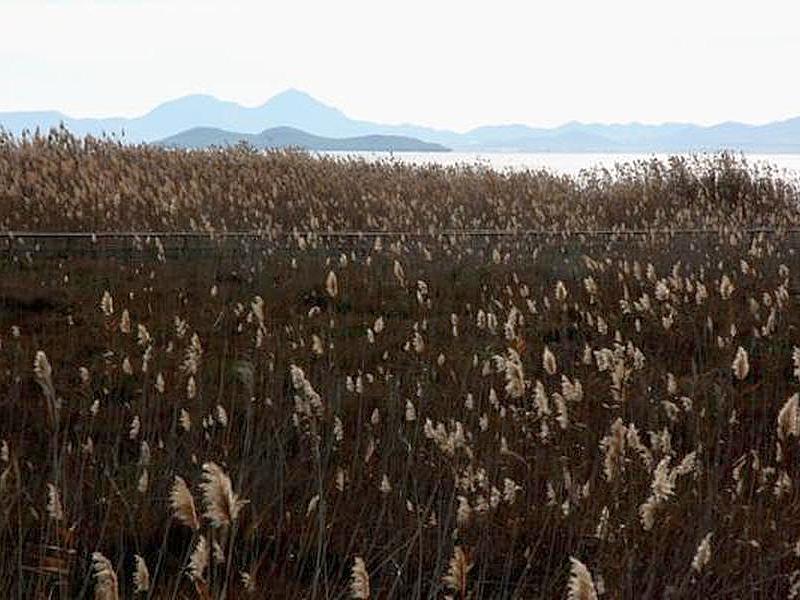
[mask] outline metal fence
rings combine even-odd
[[[734,232],[747,237],[764,236],[794,243],[800,240],[800,229],[785,229],[753,228],[744,230],[707,229],[546,231],[542,230],[441,230],[424,232],[416,231],[233,231],[221,232],[175,231],[167,232],[155,231],[49,232],[15,231],[0,233],[0,255],[73,256],[120,256],[161,255],[165,257],[179,257],[293,250],[303,247],[310,251],[332,251],[369,250],[379,241],[389,243],[398,241],[421,247],[432,243],[453,245],[468,243],[475,248],[514,244],[517,248],[550,243],[577,248],[643,245],[650,243],[692,244],[705,243],[711,244],[728,239]]]

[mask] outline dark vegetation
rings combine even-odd
[[[365,597],[350,584],[356,556],[364,559],[373,598],[547,598],[567,596],[571,556],[585,564],[599,598],[784,598],[800,579],[800,432],[796,238],[788,229],[798,224],[797,184],[728,156],[639,163],[571,178],[543,172],[510,173],[311,158],[301,153],[185,152],[77,140],[57,132],[46,138],[3,141],[0,150],[0,213],[5,231],[207,231],[212,250],[200,253],[155,234],[108,244],[101,239],[54,252],[47,240],[3,239],[0,288],[0,587],[3,598],[92,597],[110,577],[91,553],[107,556],[119,597],[188,598],[229,597],[324,598]],[[181,522],[172,503],[177,475],[186,480],[200,517],[194,527]],[[232,486],[217,499],[200,488],[207,463],[218,465]],[[468,236],[442,230],[548,231],[543,236]],[[149,568],[150,592],[135,592],[136,555]],[[383,230],[380,237],[325,238],[320,231]],[[254,228],[264,234],[231,242],[214,234]],[[707,230],[701,236],[669,232],[686,227]],[[249,501],[237,513],[232,493]],[[205,567],[201,537],[211,549]]]

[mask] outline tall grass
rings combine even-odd
[[[175,152],[53,134],[0,143],[0,217],[5,231],[226,230],[257,229],[297,233],[274,245],[242,241],[233,253],[166,255],[153,239],[127,254],[55,252],[20,239],[9,242],[0,263],[0,589],[2,597],[281,598],[536,598],[789,597],[800,588],[800,456],[797,252],[788,228],[798,224],[796,183],[728,156],[643,162],[571,178],[540,172],[512,173],[313,158],[299,153]],[[435,233],[426,237],[388,235],[349,247],[315,234],[346,229]],[[708,228],[703,236],[569,236],[569,231]],[[549,230],[546,238],[437,235],[440,229]]]

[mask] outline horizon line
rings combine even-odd
[[[212,93],[200,92],[184,94],[163,100],[144,112],[131,116],[126,116],[111,113],[107,116],[76,116],[58,108],[22,109],[0,109],[0,116],[7,114],[20,114],[55,113],[62,117],[73,120],[135,120],[144,118],[162,106],[191,98],[207,98],[222,103],[233,104],[242,109],[253,110],[261,108],[277,97],[291,93],[295,93],[309,98],[316,103],[337,111],[350,120],[371,123],[383,126],[406,126],[421,127],[438,131],[464,135],[478,129],[489,127],[525,127],[533,129],[556,130],[570,125],[587,126],[629,126],[660,127],[673,125],[712,128],[732,124],[755,127],[786,122],[800,118],[800,113],[794,116],[778,118],[762,122],[749,122],[730,119],[708,123],[671,120],[652,122],[638,120],[626,121],[585,121],[578,119],[572,119],[556,125],[540,125],[518,122],[494,122],[475,125],[466,129],[452,129],[438,125],[421,124],[408,121],[368,121],[359,117],[353,117],[342,109],[326,102],[299,88],[289,87],[270,96],[262,102],[252,105],[244,104],[235,100],[224,99]]]

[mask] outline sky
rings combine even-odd
[[[732,120],[758,124],[800,115],[800,79],[796,74],[800,45],[800,1],[676,0],[655,2],[647,0],[498,0],[473,2],[469,0],[323,0],[239,1],[181,0],[0,0],[0,111],[56,109],[74,117],[138,116],[169,99],[200,92],[253,107],[287,88],[298,88],[356,118],[387,123],[413,123],[462,131],[478,125],[512,123],[551,127],[572,120],[587,122],[689,122],[709,124]]]

